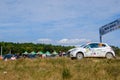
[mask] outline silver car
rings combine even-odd
[[[108,44],[104,43],[100,43],[94,42],[96,43],[88,43],[79,47],[71,49],[67,52],[69,52],[69,56],[71,57],[71,59],[77,58],[75,59],[81,59],[85,57],[106,57],[108,59],[114,58],[115,56],[115,52],[113,50]]]

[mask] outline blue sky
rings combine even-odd
[[[15,42],[25,42],[44,43],[49,44],[49,43],[53,44],[66,45],[78,45],[87,42],[99,42],[99,28],[104,25],[113,21],[119,18],[120,18],[120,11],[119,7],[120,3],[120,0],[0,0],[0,41]],[[120,41],[119,33],[120,35],[120,31],[119,29],[115,31],[114,31],[103,36],[103,42],[105,42],[111,45],[118,46],[120,47]]]

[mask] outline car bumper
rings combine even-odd
[[[69,56],[70,54],[70,57],[76,57],[76,53],[72,52],[70,52]]]

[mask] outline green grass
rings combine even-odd
[[[72,60],[68,58],[52,58],[42,59],[38,58],[36,59],[21,59],[14,61],[0,61],[0,80],[120,80],[120,59],[116,59],[108,60],[110,59],[93,58],[85,58],[81,60]]]

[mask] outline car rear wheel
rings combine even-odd
[[[77,53],[76,58],[79,60],[84,58],[84,55],[81,53]]]
[[[106,56],[107,59],[111,59],[114,58],[113,54],[111,53],[107,53]]]

